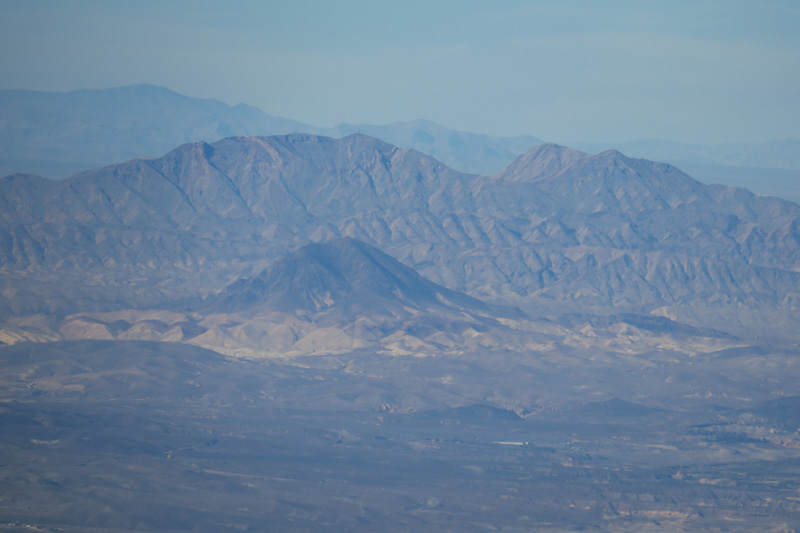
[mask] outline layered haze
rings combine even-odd
[[[655,526],[686,531],[724,526],[732,519],[753,528],[781,528],[798,517],[792,478],[798,444],[791,407],[796,403],[800,205],[731,187],[704,185],[669,164],[631,158],[613,149],[594,155],[550,143],[533,147],[493,176],[460,173],[425,154],[358,133],[338,139],[310,134],[233,138],[182,145],[161,157],[136,159],[78,173],[60,182],[24,173],[0,179],[1,322],[4,440],[11,460],[0,471],[6,491],[0,512],[12,531],[33,527],[190,530],[259,528],[372,531],[393,524],[404,528],[484,531],[486,523],[546,530],[600,526],[632,531]]]
[[[182,143],[200,141],[213,142],[229,136],[275,135],[302,132],[337,137],[358,133],[374,136],[395,145],[426,153],[459,171],[488,175],[502,170],[516,157],[544,141],[529,135],[506,137],[457,131],[426,120],[418,120],[381,125],[343,123],[333,127],[314,126],[270,115],[254,107],[242,104],[231,106],[216,100],[191,98],[157,86],[135,85],[111,89],[53,93],[29,91],[0,91],[0,165],[3,174],[32,173],[60,179],[79,171],[139,157],[158,157]],[[800,170],[797,159],[797,142],[790,140],[747,144],[701,145],[652,140],[637,142],[578,143],[577,147],[592,153],[616,148],[631,156],[668,162],[686,171],[701,181],[749,188],[758,194],[781,197],[796,202],[800,201]]]
[[[791,532],[800,524],[800,95],[800,9],[787,0],[638,2],[367,2],[361,0],[284,2],[38,0],[0,3],[0,311],[0,526],[3,531],[438,531]]]

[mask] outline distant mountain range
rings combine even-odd
[[[159,157],[182,143],[202,141],[213,142],[231,136],[266,136],[298,132],[340,137],[355,133],[370,135],[400,147],[414,149],[427,154],[461,172],[489,175],[504,169],[514,158],[544,141],[532,136],[500,137],[453,130],[425,120],[381,125],[343,124],[333,127],[320,127],[272,116],[254,107],[242,104],[231,106],[215,100],[191,98],[152,85],[134,85],[120,88],[53,93],[17,90],[0,92],[0,175],[32,173],[60,179],[77,172],[140,157]],[[714,146],[704,146],[658,140],[620,143],[583,143],[575,146],[587,152],[596,153],[612,148],[633,156],[673,164],[703,182],[746,187],[759,194],[777,196],[800,203],[800,141],[788,140],[754,144],[732,143]]]
[[[135,85],[103,90],[81,90],[64,93],[12,90],[0,91],[0,168],[43,174],[60,179],[72,173],[143,156],[160,156],[179,145],[200,140],[217,140],[229,136],[290,133],[307,129],[307,125],[269,115],[254,107],[242,104],[231,106],[215,100],[190,98],[159,87],[147,85]]]
[[[534,317],[577,311],[652,313],[741,335],[793,329],[800,292],[800,205],[727,187],[703,185],[670,165],[627,157],[613,150],[595,156],[555,145],[539,145],[524,154],[491,178],[459,173],[425,155],[356,133],[340,140],[300,133],[287,136],[240,138],[185,145],[160,158],[134,160],[83,173],[59,182],[19,174],[1,180],[0,260],[4,271],[1,306],[5,317],[43,312],[63,315],[80,312],[181,305],[193,308],[239,278],[252,278],[294,250],[311,243],[349,237],[381,249],[432,282],[492,303],[521,308]],[[273,273],[257,279],[265,287]],[[298,285],[294,299],[308,287]]]
[[[678,161],[695,165],[713,165],[773,169],[787,169],[800,170],[800,140],[778,140],[770,142],[752,143],[735,142],[713,145],[700,145],[657,139],[639,141],[612,143],[614,147],[632,156],[659,161]],[[609,148],[609,143],[577,143],[575,147],[592,152]]]
[[[800,205],[733,187],[702,184],[672,165],[629,157],[612,148],[595,155],[529,138],[501,139],[453,131],[424,121],[386,126],[338,126],[330,137],[308,132],[252,137],[263,128],[290,132],[303,126],[246,107],[189,99],[159,88],[139,86],[107,92],[106,111],[89,112],[102,98],[92,92],[70,93],[48,113],[25,92],[3,113],[6,160],[62,168],[113,153],[125,161],[81,171],[57,181],[27,172],[0,177],[0,400],[2,521],[11,531],[80,529],[381,531],[385,529],[485,531],[488,527],[518,529],[700,530],[736,526],[743,530],[785,530],[800,516],[800,506],[790,496],[799,445]],[[497,165],[492,173],[457,171],[421,150],[467,166]],[[362,132],[395,139],[400,147]]]
[[[375,125],[363,124],[359,125],[341,124],[332,128],[310,129],[309,132],[337,138],[354,133],[360,133],[375,137],[400,147],[414,149],[431,156],[454,169],[464,172],[486,175],[493,174],[508,165],[512,160],[532,147],[544,143],[541,139],[528,135],[512,137],[500,137],[452,130],[426,120],[409,121],[385,125]]]
[[[0,91],[0,176],[20,172],[40,174],[59,179],[77,172],[144,156],[153,157],[160,156],[183,143],[201,141],[212,142],[231,136],[262,136],[303,132],[339,137],[358,132],[375,136],[402,147],[418,149],[461,171],[490,174],[502,168],[523,151],[543,141],[530,136],[496,137],[452,130],[428,121],[418,121],[381,126],[343,124],[330,128],[318,127],[270,115],[257,108],[243,104],[231,106],[216,100],[191,98],[160,87],[149,85],[134,85],[102,90],[82,90],[64,93],[12,90]]]

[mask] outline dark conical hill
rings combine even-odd
[[[449,290],[422,277],[414,271],[376,248],[352,238],[342,238],[322,244],[311,244],[298,249],[254,278],[237,281],[224,290],[210,308],[214,312],[235,312],[249,309],[270,310],[292,313],[315,313],[335,307],[352,313],[403,307],[419,310],[444,307],[483,310],[486,306],[474,298]]]

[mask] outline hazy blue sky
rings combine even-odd
[[[211,97],[230,103],[246,102],[273,114],[325,127],[339,122],[380,123],[426,118],[454,128],[494,134],[530,134],[552,141],[623,141],[654,137],[691,142],[753,141],[800,137],[800,2],[794,1],[504,1],[256,1],[184,1],[0,0],[0,87],[59,91],[143,83],[162,85],[189,96]]]

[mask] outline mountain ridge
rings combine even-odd
[[[273,135],[300,132],[337,137],[359,132],[382,138],[392,144],[426,153],[462,172],[489,175],[500,171],[532,146],[542,144],[542,140],[528,135],[501,137],[450,129],[425,119],[381,125],[342,123],[332,127],[319,127],[269,115],[256,107],[241,103],[231,106],[212,99],[192,98],[154,85],[134,85],[108,89],[71,91],[66,93],[18,90],[0,91],[0,116],[9,120],[0,120],[0,174],[34,173],[62,179],[74,173],[138,157],[159,157],[183,142],[214,141],[231,136]],[[800,204],[800,190],[797,186],[800,166],[796,155],[797,139],[759,143],[733,143],[705,146],[651,139],[643,141],[614,143],[578,143],[575,147],[593,153],[615,148],[631,156],[670,162],[707,184],[716,183],[746,187],[760,194],[778,196]],[[80,97],[69,105],[59,105],[65,94]],[[134,96],[137,91],[142,94],[138,101]],[[25,94],[36,101],[25,101]]]
[[[637,314],[675,305],[684,309],[707,302],[753,309],[796,307],[800,245],[800,205],[754,195],[746,190],[702,185],[669,165],[627,158],[617,152],[591,155],[552,146],[533,148],[506,171],[489,177],[459,173],[426,155],[359,134],[337,140],[303,133],[277,137],[229,138],[213,143],[189,143],[160,158],[135,160],[82,173],[60,183],[22,177],[3,180],[4,221],[0,227],[0,266],[6,273],[38,283],[27,271],[43,272],[47,277],[85,274],[118,295],[120,307],[149,298],[164,301],[213,292],[240,278],[254,276],[287,253],[309,243],[349,236],[382,249],[433,282],[492,303],[520,307],[527,311],[621,306]],[[0,307],[19,307],[19,293],[5,291]],[[26,299],[25,308],[51,307],[37,296]],[[84,300],[70,296],[63,301],[78,306]],[[551,152],[569,156],[561,165]],[[143,280],[118,285],[117,279]],[[720,328],[718,323],[694,325]]]

